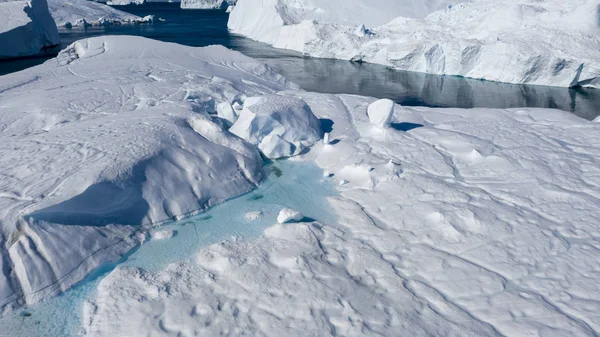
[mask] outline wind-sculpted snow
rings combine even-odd
[[[399,69],[443,75],[455,75],[501,82],[534,84],[566,87],[577,86],[600,87],[600,28],[598,24],[598,4],[596,0],[553,0],[531,1],[509,0],[479,0],[454,5],[430,14],[423,19],[402,13],[402,8],[410,7],[400,1],[396,6],[381,7],[387,14],[383,15],[374,10],[357,11],[356,16],[339,15],[344,19],[336,19],[337,15],[322,15],[336,11],[327,11],[325,5],[318,5],[310,11],[303,8],[310,2],[304,0],[288,6],[273,0],[259,7],[258,0],[241,0],[232,12],[228,25],[232,31],[280,48],[296,50],[311,56],[378,63]],[[330,1],[327,6],[340,9],[340,13],[357,8],[357,4],[348,5],[343,1]],[[297,14],[300,6],[302,14]]]
[[[273,226],[265,231],[263,238],[253,241],[227,241],[202,249],[191,261],[178,263],[156,273],[131,267],[119,267],[101,282],[97,297],[84,307],[86,336],[211,335],[308,336],[596,336],[600,331],[600,283],[598,239],[600,211],[600,124],[584,120],[558,110],[538,109],[444,109],[395,107],[390,129],[371,124],[366,110],[373,99],[355,96],[286,92],[305,101],[317,117],[334,121],[329,144],[316,145],[303,158],[317,162],[334,181],[347,181],[339,189],[342,195],[328,199],[339,220],[335,223],[308,222]]]
[[[143,18],[112,8],[104,4],[92,1],[84,0],[48,0],[50,11],[57,25],[69,27],[74,26],[101,25],[136,23],[144,22]]]
[[[204,209],[250,190],[263,179],[261,156],[256,148],[226,131],[211,117],[216,103],[237,100],[240,95],[260,95],[291,87],[282,76],[240,54],[221,47],[194,48],[133,37],[104,37],[77,41],[45,64],[0,78],[0,257],[0,307],[20,301],[31,302],[68,288],[100,264],[116,259],[138,243],[131,235],[154,224]]]
[[[0,59],[7,58],[30,56],[45,54],[47,49],[60,44],[60,39],[57,28],[48,10],[47,0],[18,1],[6,0],[0,0]]]

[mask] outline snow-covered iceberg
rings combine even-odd
[[[99,25],[135,23],[149,22],[149,18],[142,18],[113,8],[104,4],[97,2],[85,0],[48,0],[48,6],[57,26],[62,26],[69,27],[76,26]]]
[[[124,37],[102,37],[78,41],[61,52],[57,58],[27,70],[0,77],[0,206],[0,276],[0,307],[17,303],[32,302],[68,288],[100,264],[116,259],[136,244],[135,231],[145,231],[148,226],[201,210],[253,189],[263,178],[263,160],[255,147],[225,130],[212,115],[216,104],[225,101],[232,102],[242,95],[263,95],[294,86],[265,66],[220,46],[194,48],[141,38]]]
[[[109,5],[114,5],[118,6],[125,5],[140,5],[145,3],[147,1],[145,0],[111,0],[106,2]]]
[[[122,336],[184,335],[333,336],[596,336],[600,328],[599,248],[600,220],[600,125],[558,110],[542,109],[451,109],[394,107],[390,128],[384,130],[370,122],[367,112],[374,98],[289,91],[283,94],[303,99],[317,117],[333,121],[332,143],[314,146],[304,157],[332,173],[331,181],[347,181],[339,189],[340,195],[328,199],[330,208],[338,215],[337,222],[307,222],[271,226],[257,241],[230,240],[206,247],[191,259],[154,272],[131,266],[120,266],[100,283],[97,296],[84,307],[83,323],[86,336]],[[292,208],[303,211],[302,200]]]
[[[235,5],[237,0],[181,0],[181,8],[188,9],[225,9],[231,6]]]
[[[32,56],[45,53],[50,48],[60,44],[60,40],[57,28],[50,14],[46,0],[17,1],[7,0],[0,0],[0,59],[5,58]]]
[[[494,81],[568,87],[579,86],[600,87],[600,25],[598,21],[600,11],[596,0],[556,0],[534,1],[506,0],[479,0],[452,5],[421,18],[413,13],[406,13],[406,8],[412,8],[414,1],[386,1],[374,2],[356,0],[350,4],[345,1],[240,0],[231,14],[228,25],[231,31],[282,48],[295,50],[314,57],[333,58],[382,64],[398,69],[444,75],[454,75]],[[369,10],[355,10],[369,5]],[[440,9],[433,5],[429,10]],[[438,1],[430,3],[441,5]]]

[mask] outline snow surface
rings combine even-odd
[[[60,40],[57,28],[48,10],[47,0],[16,1],[8,0],[0,0],[0,59],[44,54],[46,49],[60,44]]]
[[[226,9],[230,6],[235,5],[237,0],[181,0],[181,8],[188,9]]]
[[[280,48],[295,50],[311,56],[378,63],[398,69],[444,75],[455,75],[501,82],[534,84],[566,87],[577,86],[600,87],[600,10],[597,0],[480,0],[453,5],[424,17],[403,13],[415,3],[402,1],[361,1],[257,0],[240,0],[231,14],[228,25],[231,31]],[[368,10],[355,10],[367,6]],[[440,7],[432,6],[432,10]]]
[[[250,97],[245,100],[242,110],[237,120],[228,131],[257,146],[267,158],[274,159],[293,156],[299,154],[322,138],[323,132],[321,128],[321,122],[316,118],[307,104],[299,98],[276,95],[267,95],[260,97]]]
[[[600,270],[599,226],[600,170],[600,124],[584,120],[558,110],[538,109],[447,109],[395,107],[391,128],[384,130],[370,123],[366,111],[374,99],[347,95],[318,94],[288,91],[286,95],[302,98],[317,116],[334,121],[331,137],[338,143],[316,145],[301,159],[312,160],[346,184],[338,188],[342,195],[328,199],[338,218],[337,224],[305,223],[272,226],[257,241],[227,241],[202,249],[191,261],[176,263],[157,273],[131,267],[118,267],[100,283],[97,296],[84,307],[85,336],[125,335],[129,336],[188,335],[319,336],[596,336],[600,331]]]
[[[201,210],[253,189],[263,178],[263,161],[256,148],[221,128],[208,113],[214,110],[215,102],[234,101],[242,95],[261,95],[296,86],[287,83],[285,78],[251,59],[220,46],[193,48],[141,38],[140,37],[100,37],[78,41],[61,52],[57,58],[27,70],[0,77],[0,224],[0,308],[23,301],[30,303],[68,288],[102,263],[116,260],[138,243],[134,234],[137,230]]]
[[[57,26],[74,26],[97,25],[120,24],[128,23],[143,22],[143,19],[139,17],[113,8],[104,4],[92,1],[84,0],[48,0],[48,6]]]

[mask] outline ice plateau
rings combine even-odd
[[[46,53],[49,48],[60,44],[60,40],[57,28],[50,14],[46,0],[17,1],[9,0],[0,0],[0,59],[29,56],[33,56]]]
[[[0,308],[33,302],[66,289],[103,263],[115,260],[137,244],[136,233],[145,231],[155,224],[201,210],[251,190],[263,179],[263,160],[255,147],[225,130],[213,115],[217,103],[237,100],[240,95],[264,95],[295,86],[286,82],[285,78],[251,59],[220,46],[193,48],[141,38],[124,37],[101,37],[77,41],[46,63],[20,72],[0,77],[0,225]]]
[[[279,48],[292,49],[314,57],[343,59],[382,64],[398,69],[442,75],[455,75],[493,81],[569,87],[577,86],[600,87],[600,8],[596,0],[477,0],[460,3],[433,1],[369,1],[249,0],[240,0],[231,14],[228,25],[232,31]],[[415,13],[410,8],[423,8]]]
[[[340,195],[327,199],[338,220],[333,223],[316,221],[271,226],[260,239],[251,241],[229,240],[201,249],[191,260],[179,262],[157,272],[129,266],[120,266],[99,283],[98,295],[85,305],[83,324],[86,336],[124,335],[129,336],[179,335],[330,336],[597,336],[600,331],[600,283],[598,239],[600,211],[600,125],[558,110],[542,109],[455,109],[394,107],[389,129],[372,124],[366,111],[375,100],[367,97],[287,91],[278,95],[302,99],[317,117],[333,121],[330,144],[316,143],[311,151],[294,159],[313,161],[330,173],[326,179],[346,182],[338,188]]]

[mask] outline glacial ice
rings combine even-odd
[[[393,116],[395,103],[388,99],[380,99],[370,104],[367,109],[367,114],[371,123],[380,127],[385,128],[389,127]]]
[[[249,241],[229,240],[201,249],[190,261],[175,263],[157,272],[129,266],[120,266],[99,283],[98,294],[84,309],[85,336],[173,334],[291,336],[339,335],[352,336],[595,336],[600,329],[598,317],[600,290],[596,268],[600,253],[597,247],[600,187],[600,123],[590,122],[556,109],[456,109],[395,107],[391,128],[384,133],[373,131],[366,111],[375,99],[356,96],[287,91],[279,95],[302,98],[317,117],[333,120],[332,138],[340,140],[337,144],[315,144],[309,153],[295,158],[314,162],[334,175],[328,179],[349,182],[339,188],[340,196],[328,198],[329,206],[339,219],[334,223],[314,222],[271,226],[261,238]],[[408,131],[394,130],[394,124],[413,123],[422,126]]]
[[[46,0],[17,1],[9,0],[0,0],[0,59],[17,57],[32,56],[46,53],[47,49],[60,44],[60,40],[57,28],[50,14]]]
[[[314,57],[342,59],[382,64],[397,69],[443,75],[455,75],[492,81],[568,87],[579,86],[600,88],[600,26],[597,21],[600,14],[597,0],[550,0],[536,1],[504,0],[475,0],[441,8],[442,2],[436,1],[419,2],[430,10],[421,11],[425,16],[406,13],[417,3],[413,1],[371,1],[357,0],[349,1],[269,0],[240,0],[231,14],[228,25],[231,31],[280,48],[295,50]],[[369,10],[355,10],[367,6]],[[357,29],[363,25],[366,30]]]
[[[277,222],[280,224],[292,223],[293,222],[298,222],[304,219],[304,215],[299,211],[288,208],[283,208],[279,213],[277,218]]]
[[[148,20],[116,9],[99,2],[84,0],[47,0],[50,12],[57,26],[71,27],[76,26],[103,25],[133,23],[140,23],[147,22]]]
[[[320,122],[314,115],[307,104],[299,98],[276,95],[268,95],[260,97],[250,97],[245,100],[242,110],[237,120],[228,131],[257,146],[267,158],[275,159],[297,155],[322,138],[323,133]]]
[[[188,9],[226,9],[236,4],[236,0],[181,0],[181,8]]]
[[[134,233],[139,229],[204,209],[253,189],[263,178],[263,160],[255,147],[221,128],[207,113],[206,100],[232,101],[243,93],[254,96],[297,87],[286,82],[285,78],[251,59],[222,47],[193,48],[141,38],[123,37],[101,37],[77,41],[60,53],[58,57],[38,66],[16,73],[0,77],[0,168],[0,270],[8,271],[0,274],[0,307],[33,302],[69,288],[98,266],[108,261],[114,261],[137,244]]]

